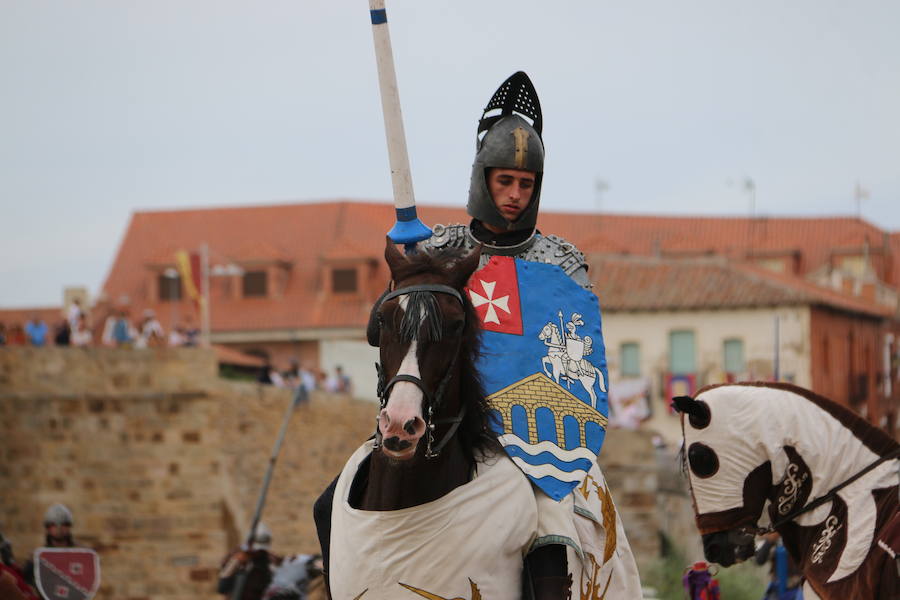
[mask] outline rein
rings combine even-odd
[[[888,454],[881,457],[841,483],[834,487],[825,494],[808,503],[805,506],[790,513],[766,528],[756,528],[756,534],[761,535],[772,532],[772,531],[797,517],[818,507],[833,499],[840,490],[857,480],[883,463],[894,458],[900,457],[900,446]]]
[[[378,362],[375,363],[378,380],[377,393],[380,404],[379,414],[376,418],[376,425],[374,449],[381,448],[382,436],[378,425],[381,410],[386,407],[390,392],[395,384],[402,381],[414,384],[422,391],[425,403],[426,441],[425,459],[436,458],[456,432],[466,413],[466,405],[462,404],[458,416],[435,420],[433,411],[441,406],[448,383],[454,372],[462,341],[460,337],[453,355],[452,361],[438,385],[433,396],[426,388],[421,378],[407,374],[398,374],[385,384],[384,370]],[[372,309],[373,313],[377,312],[381,304],[395,297],[414,292],[443,293],[454,297],[464,306],[463,298],[459,291],[452,287],[440,284],[419,284],[396,289],[383,295]],[[434,448],[434,435],[436,426],[450,423],[450,428]]]

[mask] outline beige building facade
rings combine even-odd
[[[680,420],[669,411],[666,382],[673,369],[673,353],[682,350],[672,335],[693,338],[693,357],[682,357],[682,363],[694,363],[694,390],[707,384],[746,380],[771,380],[775,376],[776,330],[777,326],[779,379],[811,388],[810,339],[810,309],[805,306],[783,306],[757,309],[662,311],[603,311],[603,329],[611,390],[624,380],[640,378],[647,379],[649,384],[649,416],[642,426],[658,431],[668,444],[677,444],[681,437]],[[636,373],[632,364],[622,364],[632,359],[624,354],[632,353],[637,350],[638,368]],[[725,368],[735,361],[740,362],[740,370],[730,371]]]

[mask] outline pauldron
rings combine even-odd
[[[571,243],[556,235],[545,235],[535,232],[530,238],[514,246],[498,246],[485,244],[481,260],[481,267],[494,255],[511,256],[529,261],[558,265],[568,275],[585,288],[590,289],[586,274],[587,266],[584,260],[584,255]],[[431,238],[420,243],[427,252],[456,248],[470,250],[480,243],[471,233],[467,225],[459,224],[442,225],[438,224],[433,226],[433,234]]]

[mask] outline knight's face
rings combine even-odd
[[[536,174],[531,171],[495,168],[490,168],[488,174],[488,188],[496,208],[507,221],[512,222],[516,220],[529,205],[535,188]]]
[[[57,524],[51,523],[46,526],[46,531],[51,540],[55,542],[61,542],[67,539],[71,532],[70,525],[66,524]]]

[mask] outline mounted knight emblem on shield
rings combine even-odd
[[[537,263],[509,257],[495,256],[470,278],[467,290],[483,326],[482,355],[478,365],[493,414],[492,423],[505,450],[526,475],[551,498],[559,501],[581,484],[602,446],[608,417],[607,369],[597,297],[576,283],[557,265]]]
[[[100,580],[100,566],[99,557],[94,550],[86,548],[64,548],[42,547],[35,550],[34,558],[35,570],[35,582],[42,597],[48,600],[90,600],[99,588]]]

